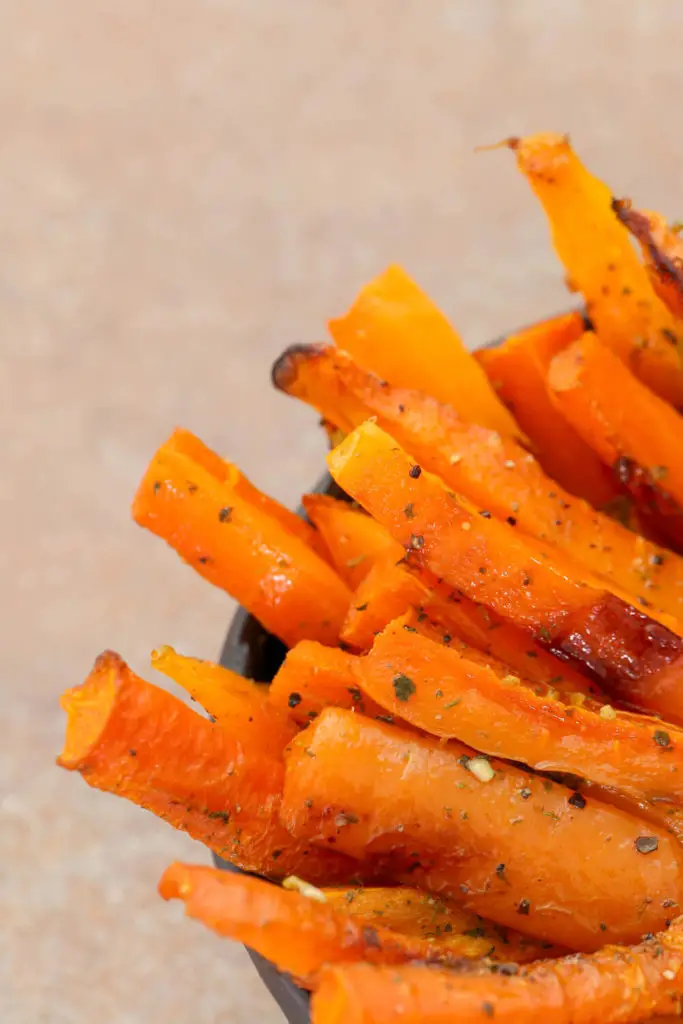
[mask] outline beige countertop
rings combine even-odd
[[[164,4],[129,0],[8,0],[0,6],[0,419],[3,437],[0,524],[3,725],[0,749],[0,1017],[5,1024],[242,1024],[279,1019],[242,951],[214,938],[155,896],[157,877],[173,858],[207,859],[205,850],[133,807],[97,793],[53,766],[65,723],[57,703],[60,690],[82,679],[99,650],[113,646],[144,674],[150,649],[163,642],[204,657],[216,654],[232,609],[230,600],[193,576],[167,548],[129,522],[128,504],[148,456],[174,425],[182,423],[240,463],[259,484],[291,503],[320,471],[324,446],[313,415],[269,389],[269,365],[284,345],[322,336],[326,318],[343,310],[361,283],[392,261],[403,262],[453,317],[471,345],[564,306],[567,301],[541,216],[506,152],[472,154],[475,145],[538,129],[570,130],[581,153],[622,193],[679,218],[683,211],[680,47],[683,7],[677,0],[646,4],[613,2],[353,0],[165,0]]]

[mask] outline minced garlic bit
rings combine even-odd
[[[603,719],[611,720],[617,718],[617,712],[611,705],[607,704],[601,707],[599,712],[599,716]]]
[[[477,756],[468,760],[467,765],[468,770],[482,783],[490,782],[495,776],[495,772],[490,763],[485,757]]]
[[[520,678],[512,674],[509,674],[502,677],[501,682],[504,685],[515,686],[520,684]]]
[[[450,465],[457,465],[462,459],[462,455],[455,453],[450,455],[449,460]]]
[[[292,875],[285,878],[282,882],[282,886],[284,889],[297,891],[303,896],[318,902],[325,903],[326,899],[325,894],[318,888],[296,876]]]
[[[467,531],[471,530],[471,523],[468,521],[466,521],[461,524],[461,529],[465,531]]]
[[[571,705],[580,707],[584,705],[586,699],[585,695],[579,692],[574,692],[570,694],[569,699]]]

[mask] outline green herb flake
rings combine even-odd
[[[664,730],[659,730],[659,729],[654,732],[653,737],[655,743],[662,748],[669,749],[671,748],[671,741],[669,733]]]
[[[397,674],[393,680],[393,687],[397,699],[403,702],[407,702],[412,695],[416,692],[416,688],[415,684],[411,678],[403,674]]]

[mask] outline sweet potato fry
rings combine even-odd
[[[416,466],[390,436],[369,422],[349,435],[327,459],[335,480],[389,530],[404,545],[409,561],[425,568],[478,603],[483,603],[521,629],[529,631],[551,651],[585,664],[619,699],[660,712],[674,722],[683,722],[683,643],[681,637],[607,592],[599,581],[556,550],[549,551],[532,538],[524,538],[511,526],[481,516],[474,507],[446,488],[440,480]]]
[[[230,593],[268,629],[289,646],[304,638],[336,643],[352,595],[334,571],[300,539],[267,512],[246,500],[227,482],[222,482],[168,444],[158,450],[146,472],[133,503],[133,516],[136,521],[164,539],[208,581]]]
[[[462,745],[415,736],[346,711],[328,708],[289,748],[281,816],[294,835],[323,843],[334,837],[336,849],[361,858],[388,851],[405,856],[406,866],[396,874],[433,892],[461,900],[466,909],[545,940],[578,950],[594,950],[606,942],[634,942],[645,932],[660,929],[683,896],[683,853],[674,839],[622,811],[593,800],[577,807],[571,790],[507,764],[478,757]],[[397,690],[409,696],[410,683],[397,680]]]
[[[498,345],[476,351],[475,356],[484,369],[492,385],[532,442],[537,459],[546,473],[571,494],[583,498],[597,509],[615,502],[622,493],[614,477],[579,434],[558,411],[548,395],[546,381],[548,366],[554,356],[583,333],[585,320],[579,310],[540,322],[518,333],[508,336]]]
[[[290,650],[269,687],[269,701],[279,709],[286,709],[294,721],[304,725],[313,719],[327,706],[337,706],[369,715],[383,714],[383,709],[365,697],[358,688],[355,667],[358,659],[352,654],[340,649],[326,647],[313,641],[302,641]]]
[[[393,554],[396,561],[402,558],[403,551],[383,527],[364,512],[348,502],[322,494],[306,494],[301,501],[309,518],[317,529],[329,553],[332,565],[350,589],[355,591],[377,559],[385,554]]]
[[[683,459],[679,442],[683,434],[683,417],[641,383],[593,333],[587,334],[553,359],[549,371],[548,382],[553,399],[566,417],[586,438],[606,465],[611,465],[627,484],[638,478],[675,502],[678,518],[683,520]],[[653,598],[657,600],[657,591],[652,589]]]
[[[327,903],[369,924],[378,924],[404,935],[434,940],[454,953],[471,959],[486,957],[492,961],[520,964],[532,962],[536,959],[562,955],[562,949],[529,937],[512,929],[506,929],[464,910],[457,902],[432,895],[422,890],[403,886],[389,888],[373,887],[340,888],[322,888]],[[463,936],[469,941],[467,947],[462,947]]]
[[[137,677],[116,653],[107,652],[100,656],[85,683],[66,692],[61,701],[68,716],[65,743],[57,764],[80,773],[89,785],[125,798],[150,811],[245,870],[275,877],[304,872],[309,880],[331,882],[330,873],[340,875],[340,881],[365,873],[359,865],[330,850],[319,850],[292,838],[277,820],[284,773],[281,751],[270,748],[253,735],[248,738],[199,716],[177,698]]]
[[[327,557],[326,547],[311,524],[273,498],[259,490],[242,472],[236,465],[224,459],[206,445],[197,437],[186,429],[176,428],[167,442],[169,449],[187,457],[202,467],[220,482],[229,484],[243,500],[253,505],[277,521],[290,532],[318,552],[323,558]]]
[[[220,724],[226,723],[236,736],[247,738],[253,734],[266,750],[283,750],[293,737],[296,729],[289,716],[269,703],[267,687],[250,681],[220,665],[177,654],[170,646],[164,646],[151,654],[153,667],[175,681]]]
[[[663,398],[677,406],[683,404],[683,372],[681,364],[682,327],[654,291],[647,272],[632,247],[628,232],[612,210],[612,193],[606,185],[587,171],[573,151],[566,136],[543,134],[508,141],[515,153],[518,167],[527,179],[548,217],[554,246],[574,287],[584,295],[588,314],[601,338],[632,370],[639,378]]]
[[[613,199],[612,206],[619,219],[639,242],[652,285],[662,301],[677,318],[683,318],[683,241],[678,230],[668,226],[665,219],[658,213],[635,210],[628,199]]]
[[[390,713],[435,736],[456,739],[484,753],[524,764],[539,770],[571,773],[624,791],[639,799],[666,799],[683,806],[683,732],[644,717],[583,701],[577,707],[562,701],[553,687],[527,687],[514,675],[503,676],[485,664],[409,630],[398,620],[377,637],[370,653],[358,661],[357,672],[360,689]]]
[[[392,1024],[399,1019],[404,1024],[483,1024],[492,1019],[500,1024],[637,1024],[672,1013],[668,1020],[678,1019],[683,991],[683,920],[679,917],[664,931],[632,947],[608,946],[589,956],[577,956],[529,965],[516,971],[501,971],[494,966],[457,972],[414,965],[392,968],[358,964],[331,966],[321,973],[319,986],[312,1003],[312,1024]]]
[[[683,560],[631,532],[619,523],[563,489],[543,471],[538,462],[513,439],[502,438],[485,428],[463,422],[450,408],[416,392],[387,386],[331,347],[299,348],[288,376],[292,392],[325,407],[328,417],[338,416],[355,427],[371,416],[403,446],[421,467],[439,475],[445,483],[474,503],[485,517],[493,515],[526,534],[558,549],[606,580],[613,592],[635,604],[644,587],[649,587],[649,615],[663,623],[683,621]],[[675,415],[665,403],[659,402],[671,415]],[[407,504],[405,516],[410,519],[411,509]]]
[[[399,387],[409,386],[452,405],[465,418],[510,436],[522,436],[513,418],[492,389],[485,374],[445,316],[401,267],[393,266],[364,287],[347,315],[329,322],[329,330],[337,346],[348,352],[363,366]]]
[[[289,891],[259,879],[223,872],[209,867],[176,863],[167,869],[158,886],[163,899],[182,899],[187,915],[199,920],[222,936],[245,943],[308,988],[314,985],[317,974],[325,964],[364,961],[376,964],[400,964],[415,961],[457,966],[465,956],[474,959],[481,955],[482,942],[467,935],[454,936],[452,943],[394,932],[378,921],[369,924],[333,904],[312,899],[296,891]]]

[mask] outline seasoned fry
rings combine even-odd
[[[357,671],[360,688],[386,710],[434,736],[457,739],[483,753],[522,763],[538,770],[568,772],[624,791],[641,800],[664,799],[683,806],[683,732],[657,722],[582,700],[576,706],[562,701],[554,688],[537,685],[532,689],[512,674],[505,676],[467,654],[441,645],[406,628],[399,619],[378,636],[370,653],[358,662]],[[415,690],[406,701],[396,679],[410,680]]]
[[[482,424],[509,436],[520,436],[520,429],[491,387],[484,372],[464,346],[458,334],[443,314],[401,267],[393,266],[364,286],[347,315],[329,322],[329,330],[337,346],[348,352],[363,366],[399,387],[409,386],[454,406],[466,419]]]
[[[133,503],[133,518],[166,541],[208,581],[230,593],[289,647],[304,637],[331,644],[337,641],[351,594],[333,570],[304,543],[267,512],[245,500],[228,482],[222,482],[168,444],[158,450],[146,472]]]
[[[458,743],[441,744],[341,710],[329,708],[295,740],[288,755],[281,817],[295,836],[324,843],[334,836],[335,848],[358,858],[391,850],[397,860],[396,872],[408,882],[462,901],[464,908],[528,934],[578,950],[594,950],[606,942],[634,942],[645,932],[661,928],[683,896],[683,852],[674,839],[618,809],[591,800],[581,807],[572,802],[572,790],[499,761],[490,761]],[[409,699],[413,696],[409,682],[399,678],[395,687]],[[403,872],[398,865],[401,850],[406,860]]]
[[[635,1024],[671,1013],[667,1020],[677,1019],[683,992],[683,919],[678,918],[665,930],[633,947],[608,946],[589,956],[574,956],[503,972],[493,966],[464,972],[431,969],[416,965],[394,968],[359,965],[330,966],[322,972],[319,986],[312,1003],[312,1024],[392,1024],[399,1019],[404,1024],[481,1024],[492,1019],[500,1024]]]
[[[578,339],[585,330],[583,315],[577,311],[540,322],[518,333],[509,335],[498,345],[476,351],[475,356],[484,369],[492,385],[533,443],[535,454],[544,471],[571,494],[583,498],[596,508],[615,503],[622,493],[614,477],[579,434],[558,411],[547,393],[546,376],[551,359],[571,342]]]
[[[391,437],[370,422],[355,430],[327,459],[333,478],[390,531],[404,546],[410,562],[425,567],[477,603],[483,603],[520,628],[528,631],[552,651],[585,664],[619,699],[661,712],[673,722],[683,722],[683,640],[676,634],[602,589],[602,583],[555,551],[551,553],[531,538],[522,538],[514,528],[484,516],[430,474],[417,467]],[[405,516],[405,507],[410,506],[412,517]]]
[[[567,136],[543,134],[520,139],[511,139],[508,144],[514,150],[518,167],[527,179],[548,217],[554,246],[574,287],[584,295],[588,314],[601,338],[632,370],[642,381],[663,398],[677,406],[683,404],[683,371],[681,363],[683,329],[652,288],[648,273],[633,249],[628,232],[612,210],[612,193],[606,185],[587,171],[572,149]]]
[[[151,660],[153,667],[175,681],[220,724],[226,724],[236,736],[243,737],[255,736],[265,749],[282,751],[295,734],[296,729],[289,716],[277,710],[269,701],[267,687],[252,682],[220,665],[177,654],[171,647],[165,646],[153,652]]]
[[[407,571],[401,558],[399,563],[392,552],[388,557],[380,558],[372,567],[356,591],[350,604],[341,634],[343,642],[359,651],[367,651],[371,646],[375,636],[390,621],[412,608],[422,607],[430,598],[430,588],[416,576]]]
[[[286,709],[294,721],[304,726],[313,719],[327,706],[335,706],[361,712],[372,717],[383,713],[383,709],[373,701],[365,697],[359,689],[356,674],[357,657],[343,650],[326,647],[313,641],[302,641],[290,650],[269,687],[269,699],[272,705],[280,709]]]
[[[331,420],[337,416],[350,426],[358,426],[371,415],[424,468],[439,475],[446,484],[475,504],[483,516],[496,516],[520,531],[561,551],[606,581],[614,592],[635,604],[644,587],[649,587],[649,615],[665,624],[683,621],[683,559],[663,550],[561,488],[514,439],[506,439],[485,428],[463,422],[452,410],[419,393],[387,386],[331,347],[314,346],[308,351],[300,347],[288,378],[293,392],[323,408]],[[411,507],[406,504],[406,517],[410,519]],[[671,408],[659,402],[674,417]]]
[[[678,518],[683,518],[683,456],[681,452],[683,433],[683,417],[648,389],[591,333],[587,334],[553,359],[549,371],[548,382],[554,400],[568,420],[583,434],[606,465],[610,465],[628,483],[640,474],[645,483],[676,502]],[[651,596],[657,599],[656,588]]]
[[[383,527],[364,512],[348,502],[321,494],[309,494],[303,496],[302,503],[307,515],[319,532],[329,553],[332,565],[350,589],[355,591],[377,559],[385,555],[393,555],[395,560],[402,558],[403,551]]]
[[[257,507],[315,550],[325,559],[327,554],[325,546],[311,524],[291,510],[257,488],[241,471],[236,465],[224,459],[208,447],[197,437],[186,429],[176,428],[166,443],[169,449],[187,457],[202,467],[220,482],[229,484],[243,500]]]
[[[536,959],[563,955],[562,949],[536,940],[514,930],[501,927],[463,910],[459,903],[405,885],[388,888],[373,887],[339,888],[323,888],[323,892],[327,903],[369,924],[379,924],[404,935],[434,940],[454,953],[473,959],[486,956],[490,961],[520,964],[532,962]],[[467,951],[463,952],[463,936],[468,940]]]
[[[121,796],[150,811],[245,870],[277,878],[302,872],[312,881],[331,882],[331,872],[342,882],[366,871],[332,850],[319,850],[292,838],[278,821],[284,771],[280,750],[272,750],[255,736],[246,737],[199,716],[178,699],[137,677],[116,653],[107,652],[99,657],[85,683],[65,692],[61,702],[68,715],[65,744],[57,763],[68,770],[78,771],[90,786]]]
[[[619,219],[639,242],[652,285],[660,298],[677,318],[683,318],[683,241],[678,230],[668,226],[665,219],[658,213],[649,211],[645,212],[634,210],[629,199],[613,199],[612,207]]]
[[[401,964],[412,961],[458,966],[464,957],[475,959],[481,955],[482,941],[466,935],[454,936],[450,943],[392,931],[379,921],[368,924],[331,903],[314,900],[296,891],[289,891],[258,879],[227,873],[208,867],[176,863],[166,870],[159,884],[159,892],[164,899],[182,899],[187,915],[201,921],[222,936],[240,941],[267,958],[281,970],[294,976],[307,988],[313,987],[319,970],[326,964],[365,961],[376,964]]]

